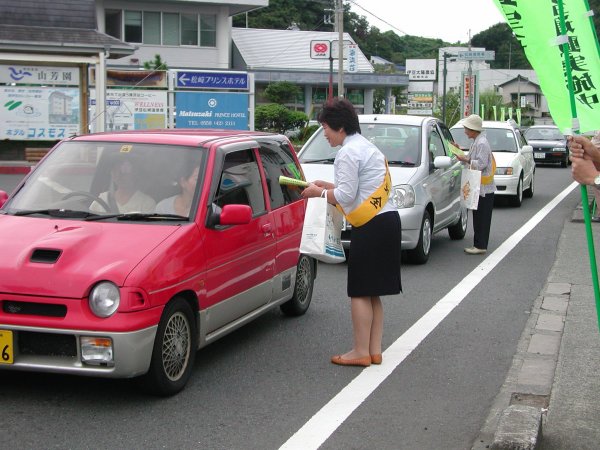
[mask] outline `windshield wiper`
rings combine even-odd
[[[388,161],[388,164],[395,165],[397,165],[405,167],[414,167],[415,165],[415,163],[407,161]]]
[[[175,221],[188,220],[188,216],[182,216],[174,214],[150,213],[123,213],[119,214],[97,215],[92,215],[85,220],[92,221],[101,220],[115,218],[118,220],[147,221],[160,220],[170,220]]]
[[[325,158],[323,159],[308,160],[304,160],[301,162],[306,163],[330,163],[330,164],[334,163],[335,158]]]
[[[87,218],[96,215],[85,211],[74,210],[66,209],[40,209],[36,210],[19,210],[14,213],[15,216],[22,216],[38,214],[52,216],[50,217],[73,218]]]

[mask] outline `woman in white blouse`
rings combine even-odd
[[[313,181],[303,192],[304,198],[325,196],[328,202],[341,209],[352,226],[350,250],[348,258],[348,272],[347,293],[351,300],[351,312],[353,327],[354,344],[352,349],[344,354],[333,356],[330,360],[336,365],[366,366],[382,363],[383,308],[380,296],[398,294],[401,290],[400,262],[401,252],[401,224],[398,212],[388,199],[391,183],[385,157],[375,145],[361,135],[358,117],[353,106],[347,99],[336,98],[326,103],[318,117],[326,138],[333,148],[341,145],[334,162],[334,183],[321,180]]]

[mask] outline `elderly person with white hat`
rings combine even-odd
[[[483,254],[487,252],[494,200],[494,195],[496,188],[493,178],[495,169],[495,165],[491,148],[484,134],[482,134],[482,120],[480,116],[473,114],[462,121],[464,131],[468,138],[473,139],[468,155],[456,157],[464,163],[469,164],[471,169],[478,170],[482,172],[480,195],[477,209],[473,211],[474,245],[463,250],[468,254]]]

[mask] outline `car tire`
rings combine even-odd
[[[196,323],[192,309],[187,301],[177,296],[164,309],[157,329],[149,371],[143,376],[142,381],[144,389],[152,394],[164,396],[174,395],[184,388],[191,374],[196,355],[198,334],[196,328]]]
[[[451,240],[459,240],[463,239],[466,234],[467,229],[468,225],[468,211],[465,207],[460,207],[460,216],[458,220],[455,224],[448,226],[448,233]]]
[[[432,236],[432,225],[429,212],[425,210],[422,221],[419,240],[416,247],[406,252],[409,261],[414,264],[423,264],[427,262],[430,253]]]
[[[280,306],[281,311],[288,316],[299,316],[304,314],[309,308],[311,301],[314,284],[315,274],[315,263],[313,259],[305,255],[301,254],[297,265],[296,278],[294,288],[294,292],[292,298]]]
[[[512,206],[519,207],[521,206],[523,197],[523,179],[524,178],[520,177],[518,182],[516,195],[510,197],[510,203]]]
[[[535,171],[535,169],[532,173],[531,180],[529,187],[523,192],[524,197],[528,198],[532,198],[534,194],[534,193]]]

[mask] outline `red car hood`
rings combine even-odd
[[[9,216],[0,216],[0,293],[81,298],[87,294],[91,286],[100,280],[109,280],[122,287],[126,278],[139,262],[170,235],[177,231],[181,227],[142,224],[71,221]]]

